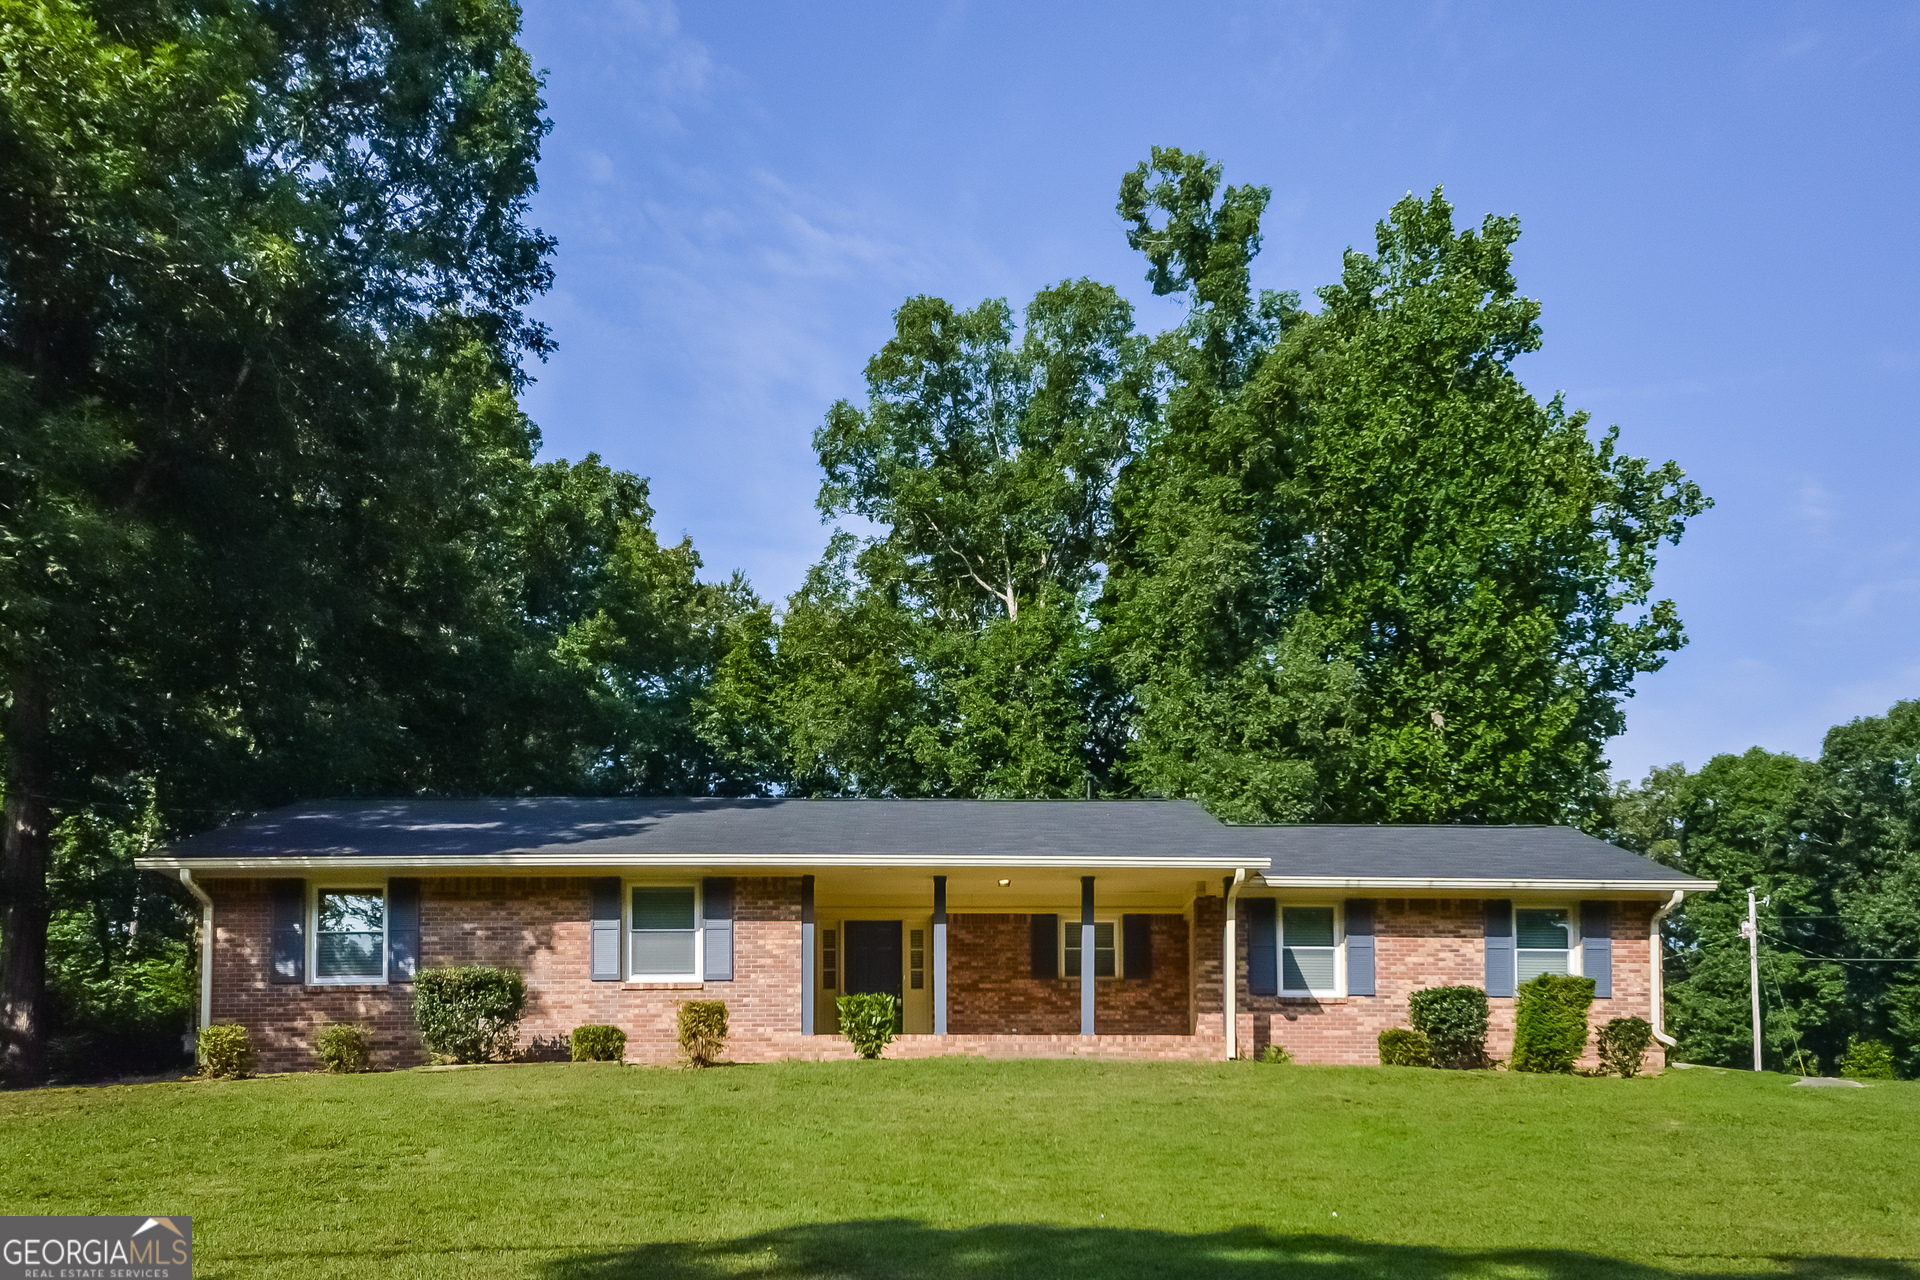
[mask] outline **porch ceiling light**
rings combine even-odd
[[[998,882],[1001,887],[1006,887],[1010,885],[1010,880],[1002,877]]]

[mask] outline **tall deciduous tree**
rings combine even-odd
[[[521,354],[548,341],[522,307],[547,282],[550,242],[523,221],[544,125],[536,77],[515,41],[519,12],[508,0],[249,4],[212,0],[162,6],[0,0],[0,394],[7,435],[0,467],[0,676],[5,682],[4,980],[0,1008],[6,1067],[25,1080],[43,1072],[48,855],[55,817],[101,799],[102,781],[186,751],[244,764],[314,719],[316,688],[364,712],[369,681],[447,643],[418,607],[453,578],[422,583],[401,570],[452,567],[411,539],[438,502],[472,488],[465,432],[476,422],[418,411],[437,351],[477,349],[485,376],[511,396]],[[496,419],[507,453],[531,456],[518,414]]]
[[[910,298],[895,315],[895,335],[867,365],[867,405],[835,404],[814,440],[825,474],[818,505],[827,518],[855,515],[879,530],[863,542],[843,534],[792,600],[761,667],[741,666],[715,694],[714,706],[741,707],[741,690],[764,689],[791,787],[832,794],[1075,795],[1109,767],[1112,748],[1098,675],[1092,670],[1086,611],[1106,548],[1111,480],[1150,409],[1149,385],[1129,306],[1107,287],[1082,279],[1040,291],[1018,329],[1002,301],[963,312],[936,298]]]
[[[1320,290],[1323,311],[1311,317],[1274,298],[1256,312],[1244,276],[1257,240],[1257,201],[1239,188],[1218,189],[1219,170],[1201,158],[1155,152],[1156,185],[1138,171],[1123,184],[1120,208],[1149,252],[1155,288],[1189,290],[1195,314],[1163,349],[1174,383],[1163,430],[1120,479],[1117,548],[1106,607],[1116,664],[1142,706],[1129,774],[1142,787],[1196,796],[1227,817],[1262,820],[1567,821],[1600,803],[1604,742],[1619,731],[1634,676],[1656,669],[1685,639],[1671,602],[1649,603],[1656,550],[1709,504],[1677,467],[1619,455],[1614,432],[1592,441],[1586,416],[1536,402],[1511,370],[1514,358],[1539,347],[1538,305],[1519,295],[1510,268],[1517,221],[1490,217],[1478,231],[1456,232],[1442,196],[1402,200],[1378,229],[1376,255],[1348,252],[1341,283]]]

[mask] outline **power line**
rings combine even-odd
[[[1920,963],[1920,957],[1836,957],[1810,951],[1776,934],[1770,940],[1796,951],[1807,957],[1842,963]]]

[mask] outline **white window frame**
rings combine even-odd
[[[1522,980],[1519,975],[1520,957],[1523,950],[1535,952],[1556,950],[1543,948],[1521,948],[1518,932],[1518,913],[1522,910],[1558,910],[1566,912],[1567,946],[1565,950],[1568,976],[1583,976],[1583,941],[1578,903],[1551,901],[1547,902],[1515,902],[1511,908],[1510,928],[1513,941],[1513,987],[1516,993]]]
[[[1080,913],[1075,912],[1070,919],[1065,915],[1061,916],[1057,954],[1057,972],[1062,980],[1079,981],[1078,976],[1068,976],[1067,963],[1068,942],[1069,935],[1077,940],[1082,926]],[[1095,925],[1110,924],[1114,931],[1114,973],[1111,978],[1096,976],[1096,981],[1108,981],[1121,978],[1125,975],[1124,940],[1124,928],[1120,915],[1095,912]]]
[[[702,882],[698,879],[660,880],[648,879],[623,880],[621,918],[622,927],[621,958],[625,981],[635,983],[704,982],[705,934],[705,920]],[[634,971],[632,948],[633,933],[632,898],[634,889],[691,888],[694,894],[694,968],[692,972],[679,974],[641,974]]]
[[[1276,903],[1276,918],[1275,922],[1277,983],[1280,997],[1290,999],[1341,999],[1346,993],[1346,939],[1343,902],[1288,901],[1280,898]],[[1286,963],[1285,911],[1289,908],[1326,908],[1332,911],[1334,941],[1330,949],[1334,963],[1334,986],[1325,989],[1293,988],[1286,987]]]
[[[391,899],[388,880],[382,878],[375,884],[359,878],[345,880],[308,882],[306,908],[306,985],[327,986],[353,986],[388,985],[388,968],[390,959]],[[356,975],[323,977],[318,973],[319,905],[321,893],[335,893],[378,893],[382,903],[382,925],[379,951],[381,971],[378,977]]]

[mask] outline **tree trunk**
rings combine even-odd
[[[5,946],[0,961],[0,1075],[19,1085],[41,1084],[46,1074],[46,958],[49,915],[47,876],[50,848],[50,808],[47,795],[48,705],[45,687],[34,670],[16,672],[5,732],[4,829],[0,834],[0,942]]]

